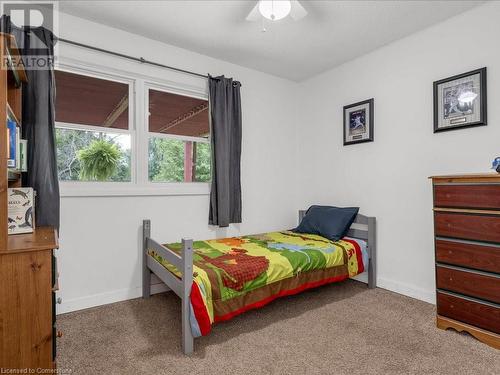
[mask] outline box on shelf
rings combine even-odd
[[[35,196],[33,188],[7,188],[8,200],[8,234],[32,233],[34,229],[34,198]]]

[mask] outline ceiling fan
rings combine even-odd
[[[255,6],[251,11],[246,18],[247,21],[257,21],[264,18],[273,21],[281,20],[289,15],[294,20],[298,20],[306,16],[307,12],[301,4],[296,0],[259,0]]]

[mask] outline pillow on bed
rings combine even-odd
[[[309,234],[317,234],[327,238],[333,241],[337,241],[346,235],[350,227],[359,211],[359,207],[352,207],[342,208],[330,206],[319,206],[313,205],[306,212],[298,227],[293,230],[295,232]]]

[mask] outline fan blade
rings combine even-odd
[[[301,4],[296,0],[291,0],[291,8],[290,15],[295,21],[299,20],[307,15],[307,12]]]
[[[257,2],[257,3],[247,16],[246,19],[248,21],[258,21],[261,17],[261,15],[259,11],[259,2]]]

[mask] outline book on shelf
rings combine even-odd
[[[8,200],[8,234],[32,233],[34,229],[34,200],[35,194],[33,188],[7,188]]]
[[[22,139],[21,138],[21,130],[14,119],[10,116],[8,116],[7,121],[8,155],[8,160],[7,165],[10,170],[21,172],[27,172],[27,141]]]
[[[8,168],[16,168],[17,145],[17,136],[18,130],[16,122],[8,118],[7,121],[7,126],[8,148]]]
[[[21,139],[19,144],[20,154],[20,164],[19,171],[23,172],[27,172],[27,140]]]
[[[21,156],[20,153],[20,130],[17,126],[16,128],[16,137],[15,142],[16,140],[16,145],[15,149],[16,149],[15,161],[16,163],[15,168],[18,172],[20,169]]]

